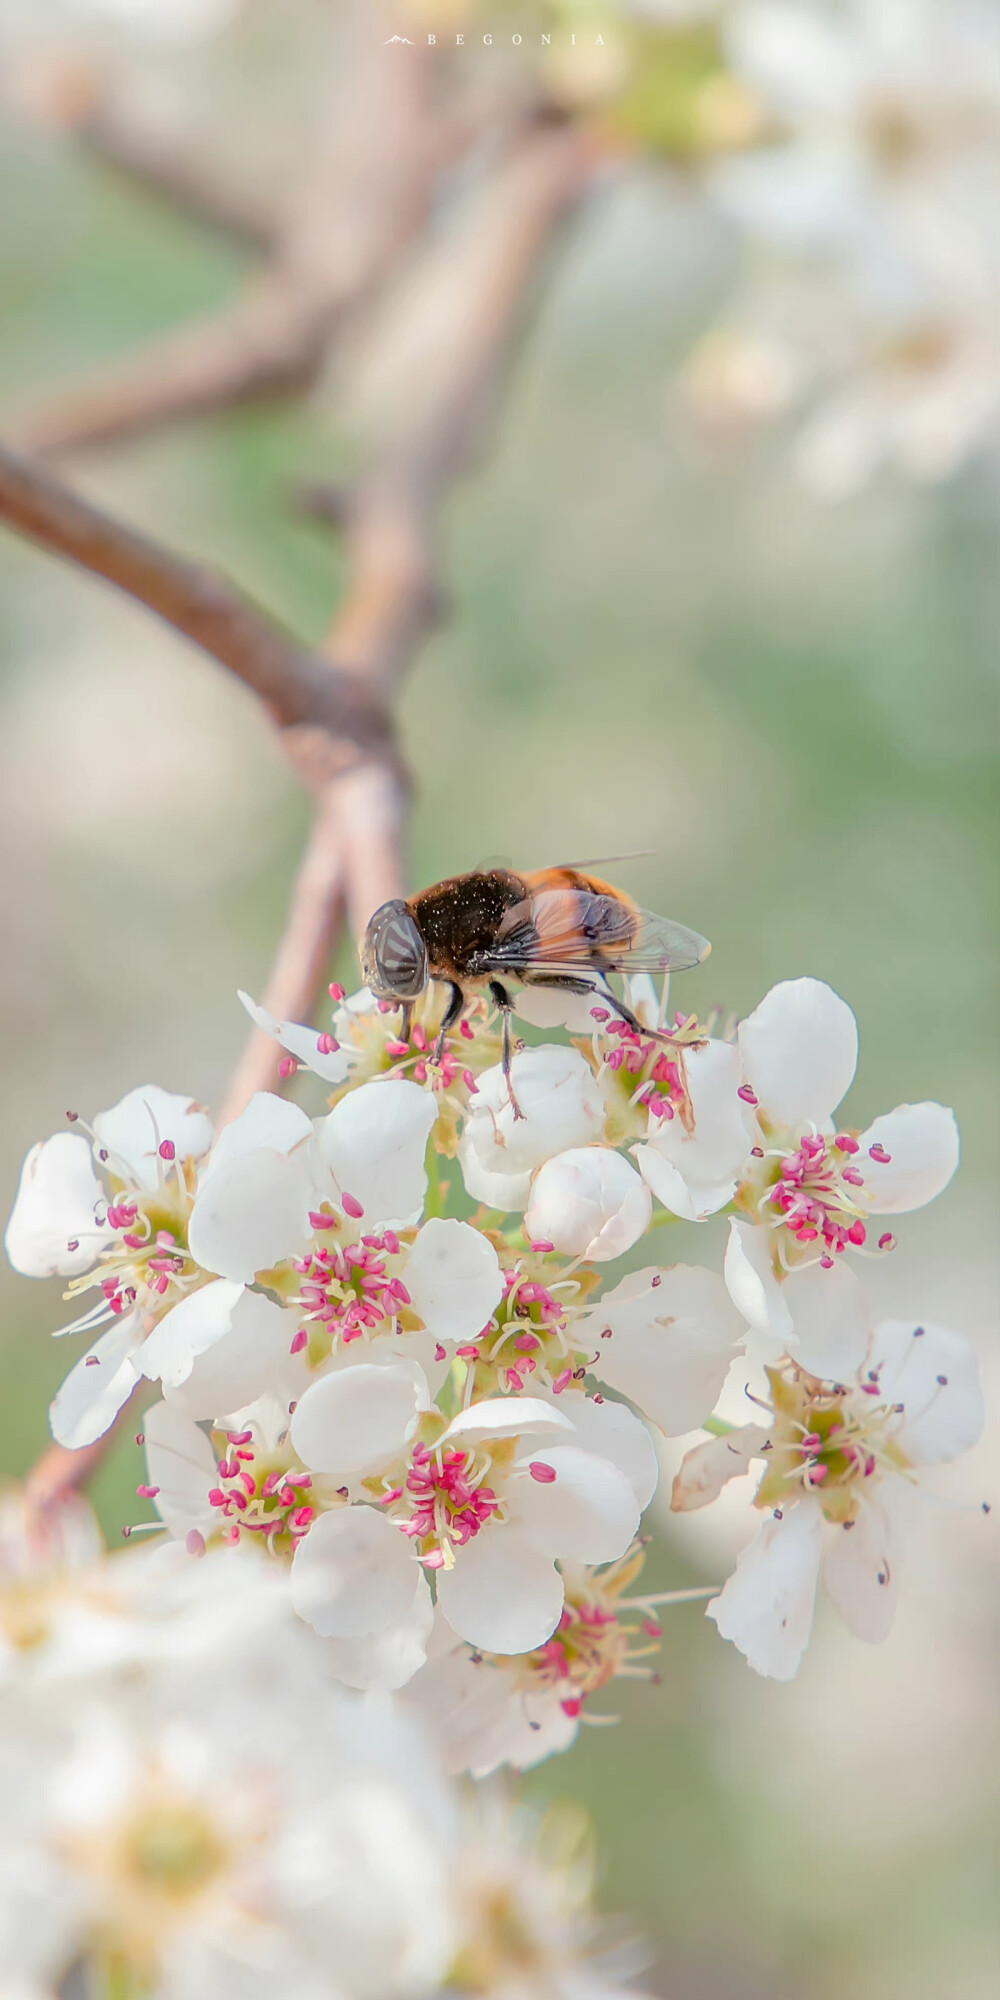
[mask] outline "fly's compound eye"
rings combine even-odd
[[[428,967],[426,945],[414,920],[402,899],[385,904],[378,910],[368,926],[362,953],[363,974],[369,989],[378,997],[404,1000],[418,997],[427,983]]]

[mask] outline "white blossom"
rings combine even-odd
[[[29,1276],[63,1275],[71,1280],[66,1296],[78,1301],[81,1293],[97,1289],[99,1301],[60,1331],[66,1333],[108,1327],[67,1376],[50,1409],[53,1436],[69,1448],[93,1443],[112,1421],[138,1381],[137,1350],[157,1321],[206,1280],[190,1250],[189,1231],[197,1165],[212,1144],[213,1130],[206,1113],[193,1099],[149,1085],[133,1090],[108,1111],[97,1114],[89,1131],[73,1113],[73,1129],[35,1145],[26,1158],[5,1238],[6,1253],[16,1269]]]
[[[940,1327],[890,1320],[878,1326],[863,1368],[849,1387],[826,1385],[792,1365],[769,1371],[774,1411],[764,1441],[757,1430],[732,1453],[730,1473],[745,1472],[749,1457],[767,1454],[767,1467],[755,1504],[773,1511],[707,1613],[759,1673],[781,1680],[795,1676],[810,1636],[816,1589],[821,1573],[827,1593],[855,1636],[877,1643],[887,1635],[894,1613],[901,1571],[901,1532],[907,1502],[923,1468],[957,1458],[978,1440],[985,1420],[974,1350],[961,1336]],[[709,1500],[728,1471],[722,1459],[728,1438],[712,1445],[709,1477],[703,1470],[706,1448],[700,1446],[680,1478],[685,1505],[699,1504],[693,1488],[701,1482]]]
[[[695,411],[717,428],[798,405],[802,413],[793,460],[804,483],[821,498],[842,500],[888,464],[919,481],[940,480],[995,439],[1000,390],[997,339],[1000,305],[991,235],[997,158],[997,69],[989,16],[964,0],[946,8],[921,0],[886,6],[793,5],[787,0],[754,0],[723,15],[728,60],[758,101],[764,145],[721,160],[709,174],[714,196],[760,253],[729,317],[696,351],[686,382]],[[768,356],[769,394],[760,396],[761,355]]]
[[[461,1637],[492,1650],[524,1652],[549,1637],[564,1603],[557,1557],[597,1563],[621,1556],[657,1483],[655,1460],[645,1428],[628,1411],[582,1401],[573,1417],[551,1400],[523,1397],[480,1400],[445,1425],[432,1409],[428,1384],[416,1363],[380,1368],[357,1366],[318,1381],[297,1404],[290,1426],[291,1443],[307,1467],[342,1480],[354,1493],[382,1501],[384,1512],[355,1504],[295,1549],[297,1606],[318,1628],[357,1638],[407,1616],[420,1580],[418,1562],[435,1575],[440,1608]]]
[[[651,1196],[635,1170],[621,1154],[606,1147],[592,1146],[563,1152],[547,1162],[534,1177],[525,1218],[525,1230],[531,1241],[549,1241],[557,1252],[599,1263],[617,1258],[636,1243],[648,1227],[652,1210]]]
[[[510,1089],[500,1064],[479,1074],[476,1093],[470,1100],[459,1156],[469,1194],[505,1210],[523,1210],[533,1173],[553,1157],[602,1139],[605,1121],[604,1102],[590,1066],[576,1047],[547,1044],[516,1052],[511,1065]],[[516,1118],[511,1089],[521,1114]]]

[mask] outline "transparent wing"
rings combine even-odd
[[[489,952],[490,970],[574,975],[587,968],[615,972],[678,971],[695,967],[711,950],[708,941],[689,928],[657,914],[639,909],[619,898],[584,890],[555,887],[539,890],[507,914],[503,932]]]

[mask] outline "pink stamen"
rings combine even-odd
[[[555,1482],[557,1477],[556,1470],[544,1462],[540,1461],[532,1461],[529,1465],[529,1472],[532,1478],[539,1483],[548,1484]]]

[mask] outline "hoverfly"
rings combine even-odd
[[[368,925],[361,952],[363,980],[377,998],[398,1002],[403,1010],[402,1038],[407,1039],[413,1004],[431,980],[450,985],[451,993],[437,1043],[439,1057],[445,1034],[459,1018],[470,994],[485,990],[503,1017],[502,1068],[510,1091],[512,1001],[506,981],[599,996],[634,1028],[643,1029],[630,1007],[609,988],[609,974],[692,969],[710,952],[708,940],[682,925],[642,909],[613,885],[574,866],[561,866],[520,874],[499,865],[443,880],[407,900],[395,899],[379,907]],[[511,1092],[515,1116],[522,1115]]]

